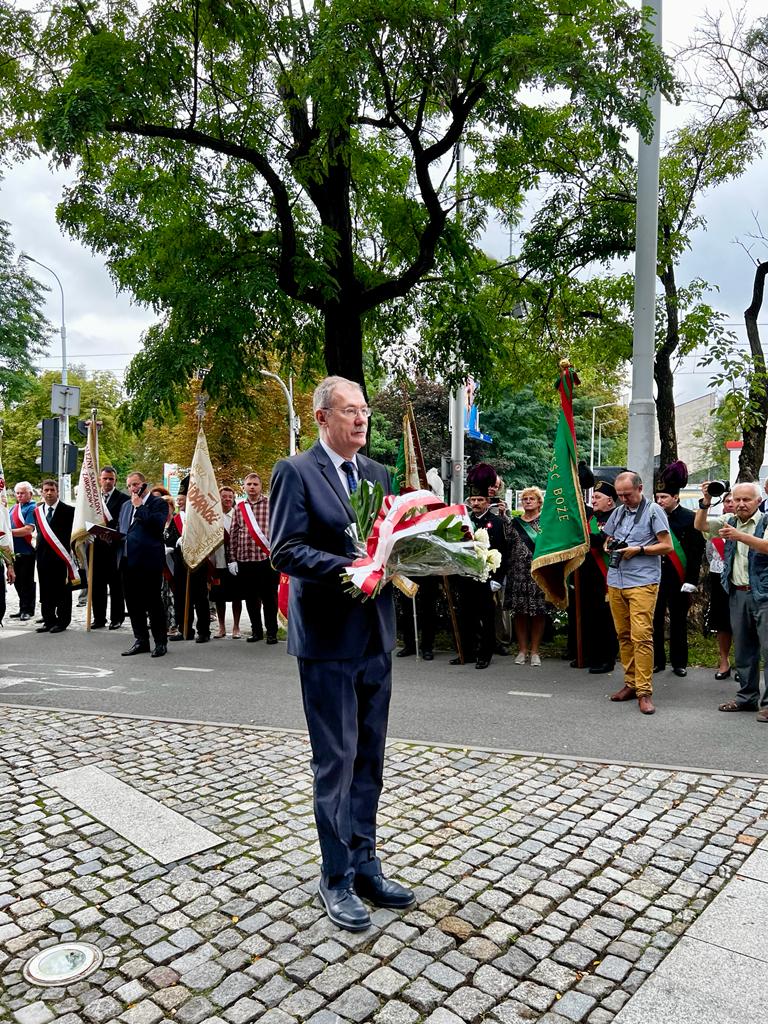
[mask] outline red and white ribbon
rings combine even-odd
[[[34,511],[36,522],[39,530],[45,540],[55,552],[66,564],[69,579],[71,583],[76,584],[80,582],[79,570],[71,554],[60,540],[53,532],[46,518],[41,506],[37,506]]]
[[[356,587],[369,596],[373,595],[385,577],[386,566],[396,542],[408,537],[434,532],[445,519],[453,515],[467,523],[467,540],[471,540],[472,532],[468,522],[466,508],[463,503],[447,506],[430,491],[422,490],[397,496],[389,495],[385,497],[367,544],[368,557],[356,559],[346,571],[346,575]],[[427,508],[426,512],[416,515],[409,515],[415,508]]]
[[[270,555],[270,546],[269,541],[256,519],[255,513],[251,505],[246,499],[238,503],[238,505],[242,512],[245,525],[250,535],[259,548],[268,556]]]
[[[14,529],[22,529],[26,524],[22,516],[20,509],[20,505],[17,501],[10,510],[10,517],[13,530]]]
[[[178,532],[179,536],[183,536],[184,523],[184,519],[180,511],[174,514],[173,519],[175,525]]]

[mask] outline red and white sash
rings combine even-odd
[[[10,517],[13,530],[23,528],[26,524],[22,516],[20,509],[20,503],[15,503],[10,511]]]
[[[183,534],[184,525],[184,521],[180,512],[178,512],[173,516],[173,521],[177,529],[179,536]]]
[[[80,582],[79,570],[71,554],[52,530],[48,522],[41,506],[37,506],[34,511],[35,519],[39,530],[44,539],[61,559],[66,563],[68,576],[71,583],[75,584]]]
[[[238,507],[242,510],[243,520],[250,535],[259,548],[268,556],[270,555],[270,548],[269,541],[257,521],[252,506],[246,499],[238,503]]]

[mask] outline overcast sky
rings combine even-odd
[[[101,259],[62,233],[55,221],[55,209],[69,176],[64,172],[51,172],[43,161],[30,161],[9,171],[0,185],[0,217],[10,223],[14,246],[52,268],[58,274],[64,289],[69,364],[84,363],[89,369],[114,370],[121,376],[132,355],[139,349],[141,332],[155,319],[152,312],[133,304],[128,296],[117,293]],[[698,275],[720,288],[710,301],[725,313],[739,335],[744,337],[742,312],[751,299],[753,267],[745,253],[734,243],[755,230],[753,215],[762,213],[764,226],[768,235],[768,177],[765,160],[752,166],[745,176],[700,201],[699,212],[707,219],[707,229],[696,232],[692,250],[681,262],[680,284]],[[706,10],[717,13],[725,4],[719,0],[667,0],[664,9],[664,40],[666,49],[686,43],[700,15]],[[679,402],[707,393],[709,371],[695,371],[695,360],[687,359],[676,377],[676,394]],[[46,312],[53,325],[59,326],[61,309],[59,288],[49,273],[30,265],[41,281],[52,286]],[[46,368],[61,368],[61,349],[57,339],[40,365]],[[681,119],[681,113],[663,105],[661,135]],[[487,241],[493,255],[504,259],[508,253],[508,242],[500,235]],[[752,18],[766,15],[765,0],[745,0]],[[754,253],[764,260],[768,254],[768,244]],[[761,318],[768,328],[768,308]]]

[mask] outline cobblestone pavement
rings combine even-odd
[[[378,1024],[521,1022],[607,1024],[767,831],[768,781],[397,743],[389,745],[379,844],[389,873],[416,887],[419,905],[408,913],[375,912],[371,930],[352,935],[328,923],[314,897],[317,867],[306,737],[298,734],[2,708],[0,712],[0,1019],[26,1024],[203,1022],[282,1024],[374,1021]],[[92,763],[224,837],[226,844],[166,868],[41,784],[41,776]],[[22,979],[23,961],[45,946],[76,937],[101,946],[106,959],[97,973],[65,989],[35,988]]]

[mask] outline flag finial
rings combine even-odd
[[[559,367],[562,372],[564,372],[569,369],[570,369],[571,365],[569,359],[562,359],[559,363]]]

